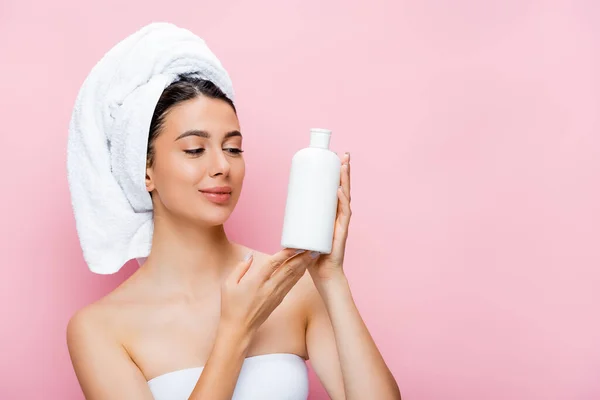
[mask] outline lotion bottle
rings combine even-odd
[[[300,249],[326,254],[331,254],[334,229],[338,202],[337,191],[340,184],[340,177],[341,161],[337,154],[329,149],[331,134],[331,130],[314,128],[310,132],[310,146],[300,150],[293,156],[290,170],[281,243],[281,247]]]

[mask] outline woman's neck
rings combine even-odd
[[[243,256],[241,246],[229,241],[222,225],[204,227],[179,221],[174,221],[168,218],[155,217],[151,252],[142,267],[147,275],[152,276],[164,290],[179,292],[193,296],[199,290],[207,290],[207,285],[214,286],[222,281],[234,266]]]

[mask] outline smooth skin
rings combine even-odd
[[[152,196],[154,208],[154,230],[152,250],[145,263],[122,284],[106,296],[78,311],[67,325],[67,342],[74,369],[85,397],[90,400],[121,399],[136,400],[153,399],[146,381],[163,374],[186,368],[205,366],[189,399],[206,400],[231,399],[245,357],[275,353],[292,353],[309,360],[331,399],[401,399],[398,386],[376,346],[356,307],[343,268],[344,255],[350,220],[350,154],[343,157],[332,254],[319,256],[286,248],[270,256],[230,241],[222,225],[231,215],[241,192],[245,171],[239,122],[233,109],[223,101],[202,96],[182,103],[170,110],[155,144],[154,163],[147,168],[146,185]],[[231,199],[225,204],[215,204],[206,199],[200,190],[216,186],[232,187]]]

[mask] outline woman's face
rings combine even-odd
[[[222,100],[202,96],[179,103],[168,111],[165,117],[163,126],[154,143],[154,152],[153,165],[147,168],[146,186],[149,192],[153,192],[154,213],[166,213],[212,226],[224,223],[230,215],[238,201],[245,174],[245,163],[241,153],[242,143],[238,118],[231,106]]]

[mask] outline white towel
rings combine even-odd
[[[94,66],[78,93],[69,127],[67,150],[67,162],[68,180],[76,226],[85,261],[92,272],[103,274],[116,273],[128,260],[147,257],[150,251],[153,228],[152,199],[145,187],[146,154],[151,117],[162,91],[182,73],[190,74],[214,82],[233,102],[234,96],[231,80],[227,72],[203,40],[188,30],[166,23],[151,23],[118,43]]]

